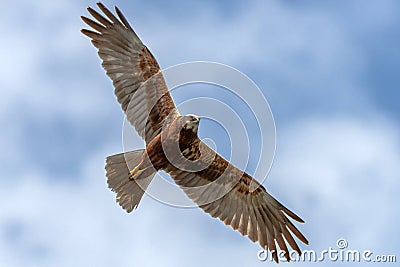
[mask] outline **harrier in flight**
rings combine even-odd
[[[129,121],[146,143],[145,149],[128,152],[110,156],[106,159],[106,175],[109,188],[116,193],[116,201],[128,212],[134,210],[138,205],[144,193],[157,171],[164,169],[195,203],[212,217],[216,217],[254,242],[258,242],[263,249],[271,251],[274,260],[278,262],[277,245],[284,252],[286,259],[290,260],[287,242],[299,255],[301,251],[292,235],[296,236],[301,241],[308,245],[307,240],[288,217],[303,224],[302,219],[284,206],[268,193],[265,188],[249,175],[231,164],[200,140],[197,134],[200,118],[195,115],[187,115],[183,116],[179,113],[169,92],[158,63],[147,47],[143,44],[119,9],[115,8],[118,18],[102,4],[97,3],[103,15],[89,7],[88,11],[94,19],[82,16],[83,21],[94,30],[83,29],[82,33],[89,37],[97,49],[106,73],[112,80],[117,98]]]

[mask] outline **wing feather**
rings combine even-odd
[[[306,244],[308,244],[307,240],[288,218],[289,217],[299,222],[304,221],[267,193],[264,187],[256,182],[250,175],[241,171],[217,154],[216,155],[214,161],[204,170],[196,172],[187,172],[177,169],[172,168],[168,171],[177,184],[184,190],[186,194],[206,212],[213,217],[217,217],[227,225],[229,225],[243,235],[247,235],[251,241],[257,242],[265,249],[269,249],[275,261],[278,261],[277,246],[285,253],[285,257],[290,260],[288,247],[286,242],[296,251],[300,254],[300,249],[293,237],[293,235]],[[207,159],[209,155],[216,153],[212,149],[202,143],[202,153]],[[250,192],[250,184],[255,182],[259,187],[255,190]]]
[[[243,213],[241,219],[240,225],[238,231],[243,235],[248,235],[248,222],[249,218],[248,211],[249,210],[248,203],[244,202],[243,203],[243,209],[244,207]]]
[[[239,198],[237,198],[236,203],[237,208],[236,209],[234,217],[231,223],[232,228],[236,230],[238,229],[242,213],[243,209],[242,208],[242,203]]]
[[[251,241],[256,242],[257,240],[258,235],[257,228],[257,223],[255,213],[255,209],[253,208],[252,199],[251,195],[247,195],[247,204],[249,208],[249,234],[248,234]]]
[[[299,254],[301,254],[301,251],[299,247],[292,236],[287,229],[285,225],[281,224],[281,229],[286,240],[293,249]]]
[[[120,10],[115,7],[118,18],[102,4],[98,2],[98,6],[104,15],[89,7],[88,11],[95,20],[82,16],[82,20],[95,31],[84,29],[81,32],[91,38],[94,46],[98,49],[98,53],[102,61],[102,65],[106,72],[113,82],[115,89],[115,94],[125,113],[129,122],[133,125],[139,134],[147,143],[153,139],[161,130],[168,116],[178,116],[179,114],[167,87],[159,66],[157,62],[151,53],[138,37]]]
[[[258,228],[258,239],[261,246],[261,247],[265,248],[267,244],[267,238],[268,236],[266,227],[260,227],[261,225],[265,225],[265,222],[261,214],[260,209],[256,208],[254,210],[254,212],[256,217]],[[260,205],[258,204],[260,203],[255,203],[256,200],[258,202],[258,197],[256,198],[252,198],[254,208],[255,206],[256,207]]]
[[[227,225],[231,225],[232,221],[234,217],[234,215],[237,209],[237,200],[236,195],[234,198],[229,200],[229,207],[227,211],[227,217],[224,221],[225,224]]]

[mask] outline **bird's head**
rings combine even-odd
[[[184,122],[183,127],[184,130],[190,130],[197,134],[199,122],[200,121],[200,117],[197,116],[192,114],[189,114],[183,117]]]

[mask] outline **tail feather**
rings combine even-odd
[[[140,159],[145,150],[139,150],[113,155],[106,158],[106,170],[107,182],[110,189],[117,194],[116,196],[116,200],[120,206],[128,212],[133,211],[138,205],[144,193],[154,176],[156,172],[155,170],[146,177],[140,176],[140,179],[135,179],[133,180],[129,179],[130,171],[140,163]]]

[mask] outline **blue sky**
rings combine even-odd
[[[241,71],[255,81],[268,100],[275,117],[277,132],[277,148],[275,162],[265,184],[272,194],[305,219],[306,224],[300,226],[310,241],[309,249],[321,250],[334,247],[338,238],[346,238],[351,249],[371,249],[377,254],[398,254],[399,232],[396,222],[400,217],[398,208],[400,183],[398,177],[400,162],[399,94],[400,44],[400,5],[397,1],[258,1],[248,2],[209,1],[193,2],[137,1],[129,3],[121,1],[104,1],[108,7],[118,5],[163,68],[194,60],[209,60],[229,65]],[[122,132],[123,114],[114,96],[111,83],[101,68],[95,49],[79,31],[84,25],[78,16],[87,15],[85,8],[95,2],[38,0],[5,6],[0,10],[2,64],[0,68],[0,83],[1,163],[0,262],[5,266],[55,266],[164,265],[187,266],[187,262],[200,266],[207,264],[258,265],[270,264],[257,261],[258,246],[198,209],[178,209],[161,204],[145,196],[139,208],[132,214],[125,214],[115,202],[113,194],[106,187],[104,166],[105,156],[122,151]],[[200,126],[205,136],[212,137],[214,131]],[[197,95],[188,89],[182,96],[189,98]],[[219,148],[225,146],[224,142],[216,143]],[[254,159],[250,157],[250,165],[254,166]]]

